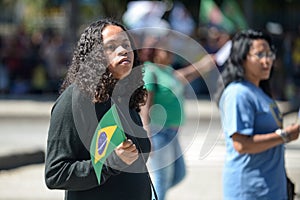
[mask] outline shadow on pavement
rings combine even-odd
[[[37,152],[24,153],[12,154],[10,155],[0,156],[0,170],[6,170],[13,169],[19,167],[33,164],[37,164],[44,163],[45,159],[45,152],[43,151],[35,151]]]

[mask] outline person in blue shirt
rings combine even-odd
[[[276,199],[281,200],[288,199],[287,190],[287,179],[285,167],[284,153],[285,149],[284,144],[297,139],[299,135],[299,124],[293,124],[288,126],[283,129],[283,120],[280,112],[272,95],[269,85],[269,80],[275,57],[275,51],[270,36],[262,32],[251,30],[247,30],[236,33],[233,38],[231,51],[222,73],[222,80],[219,79],[226,87],[221,87],[216,96],[217,101],[220,111],[222,124],[226,142],[226,155],[223,173],[223,200],[243,200]]]

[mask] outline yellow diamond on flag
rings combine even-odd
[[[111,126],[107,127],[104,128],[99,130],[97,136],[97,145],[95,149],[95,153],[94,162],[96,163],[102,158],[106,155],[106,151],[109,144],[112,136],[117,128],[116,124],[115,126]]]

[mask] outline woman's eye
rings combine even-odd
[[[265,53],[264,52],[260,52],[256,54],[259,59],[262,59],[265,55]]]
[[[107,45],[105,48],[106,51],[113,51],[115,49],[115,45]]]
[[[131,45],[127,43],[122,46],[126,49],[131,49]]]

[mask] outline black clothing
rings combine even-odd
[[[97,199],[110,200],[144,200],[151,199],[151,189],[149,177],[145,164],[147,160],[151,145],[148,137],[146,131],[135,133],[126,134],[137,146],[139,152],[143,152],[133,164],[129,166],[122,161],[114,152],[109,156],[102,170],[100,186],[98,183],[92,163],[89,151],[90,143],[97,125],[90,120],[80,116],[80,113],[75,108],[80,101],[74,100],[74,90],[75,86],[70,85],[61,95],[56,102],[52,109],[50,125],[48,133],[46,161],[45,166],[45,179],[47,186],[51,189],[62,189],[66,190],[65,200],[80,200],[84,199],[91,200]],[[90,113],[90,117],[96,114],[96,123],[100,119],[111,106],[109,101],[104,103],[98,103],[93,106],[95,113]],[[130,110],[130,114],[133,120],[137,125],[142,126],[142,123],[138,113],[134,110]],[[80,117],[86,121],[83,121],[84,127],[77,122]],[[139,134],[139,138],[134,136]],[[134,131],[135,129],[129,129]]]

